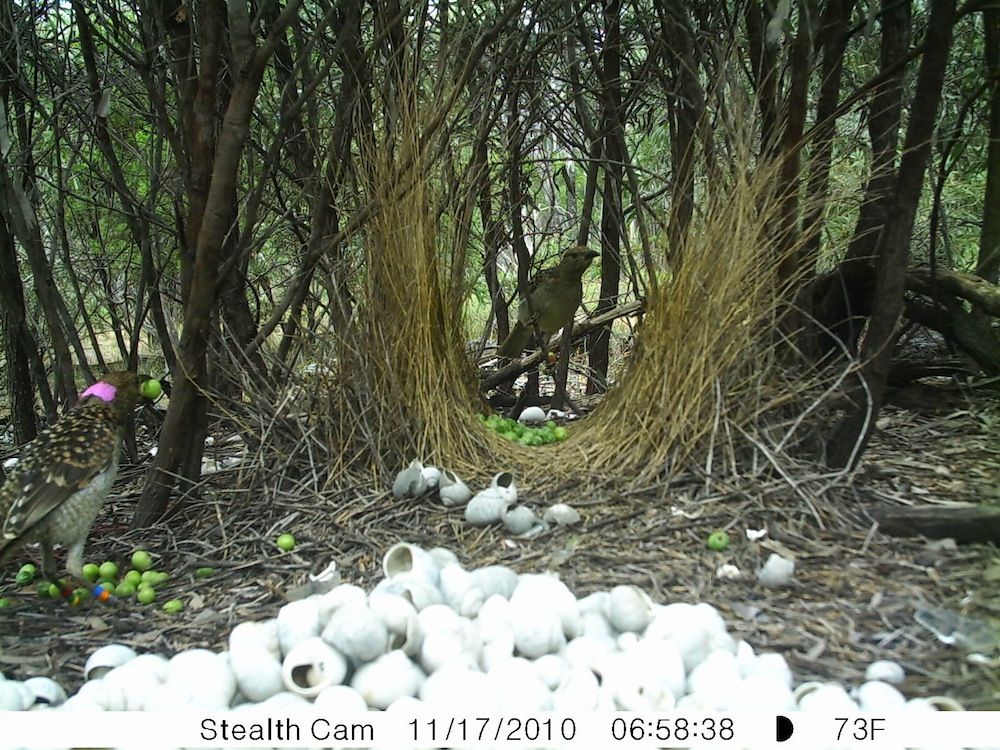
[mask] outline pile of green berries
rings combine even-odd
[[[568,436],[568,431],[566,427],[558,425],[553,421],[548,421],[541,427],[529,427],[515,420],[502,417],[496,414],[487,416],[480,414],[479,418],[486,426],[509,440],[527,446],[535,446],[553,443],[565,440]]]
[[[91,583],[100,585],[111,591],[116,598],[123,599],[134,597],[140,604],[150,604],[156,600],[156,588],[170,579],[169,573],[153,570],[152,556],[144,550],[136,550],[131,557],[132,568],[119,577],[119,568],[114,562],[108,561],[101,564],[87,563],[83,566],[83,577]],[[27,586],[34,582],[37,571],[36,567],[30,563],[22,566],[14,579],[18,586]],[[61,594],[60,588],[55,582],[39,581],[36,589],[38,596],[58,598]],[[172,600],[164,604],[164,610],[170,613],[177,613],[183,609],[183,603],[179,600]],[[85,599],[91,594],[87,588],[79,588],[74,591],[74,602]]]

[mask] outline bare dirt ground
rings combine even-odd
[[[396,502],[386,487],[361,484],[312,494],[243,487],[238,466],[211,476],[209,490],[166,523],[141,533],[127,531],[144,467],[127,467],[91,536],[87,559],[127,564],[131,551],[142,546],[156,555],[156,567],[173,575],[152,606],[127,601],[71,607],[14,587],[13,576],[25,556],[2,573],[0,592],[14,603],[0,612],[0,668],[10,679],[49,674],[72,691],[79,687],[87,654],[113,641],[168,655],[190,647],[224,648],[231,628],[240,621],[270,618],[311,570],[335,559],[343,580],[368,585],[379,579],[381,555],[396,540],[452,548],[468,567],[503,562],[522,572],[554,570],[580,595],[622,583],[636,583],[662,603],[707,601],[720,608],[732,632],[761,651],[779,651],[789,660],[797,681],[834,680],[857,686],[869,662],[885,658],[899,660],[909,675],[901,688],[907,696],[949,695],[969,709],[1000,709],[1000,677],[995,650],[977,661],[961,648],[943,643],[913,618],[919,606],[947,610],[997,626],[1000,621],[1000,553],[991,545],[954,546],[946,542],[886,537],[873,525],[868,512],[879,504],[939,504],[965,501],[997,503],[1000,487],[1000,399],[995,392],[951,388],[902,392],[883,411],[873,443],[852,486],[819,494],[814,478],[791,484],[783,477],[724,484],[688,476],[665,486],[619,489],[591,486],[522,487],[521,498],[538,509],[559,501],[575,505],[584,517],[579,526],[555,529],[531,540],[512,540],[499,528],[475,529],[432,499]],[[773,550],[797,559],[793,586],[766,590],[755,581],[755,572]],[[719,527],[728,530],[734,543],[723,554],[706,549],[705,536]],[[283,531],[293,531],[300,543],[292,553],[280,553],[273,541]],[[722,562],[734,564],[745,574],[743,580],[721,580],[715,574]],[[168,615],[159,605],[175,596],[187,604],[182,614]],[[197,580],[192,573],[200,566],[215,566],[217,575]],[[762,540],[748,541],[745,529],[768,529]]]

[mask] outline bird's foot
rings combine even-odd
[[[77,606],[87,599],[92,598],[105,604],[114,598],[110,588],[102,584],[93,584],[84,580],[77,581],[84,586],[74,586],[72,581],[61,580],[57,582],[61,595],[70,606]]]

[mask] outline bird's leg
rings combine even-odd
[[[564,401],[568,400],[567,389],[569,359],[571,355],[573,321],[571,320],[563,329],[559,355],[555,377],[555,388],[551,408],[561,410]]]
[[[83,573],[83,563],[85,540],[73,544],[68,548],[66,567],[71,576],[89,590],[93,597],[104,603],[112,597],[109,589],[102,585],[96,585],[87,580]],[[68,595],[64,594],[74,605],[79,603],[79,599],[73,592],[71,588]]]
[[[41,564],[43,580],[58,587],[61,595],[65,598],[72,596],[73,588],[66,582],[60,579],[58,575],[58,571],[51,543],[44,539],[40,544],[42,552],[42,557]]]

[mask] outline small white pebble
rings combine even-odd
[[[718,567],[715,573],[717,578],[725,580],[739,580],[742,576],[742,572],[736,565],[726,563]]]
[[[553,522],[559,525],[571,525],[579,522],[581,518],[579,512],[567,504],[559,503],[548,508],[543,515],[543,519],[549,522]]]
[[[905,672],[902,666],[896,662],[889,660],[879,660],[869,665],[865,673],[865,681],[881,681],[895,685],[902,683],[905,678]]]
[[[764,586],[770,588],[774,588],[786,586],[791,582],[795,567],[794,561],[785,558],[773,552],[763,567],[758,574],[758,581]]]

